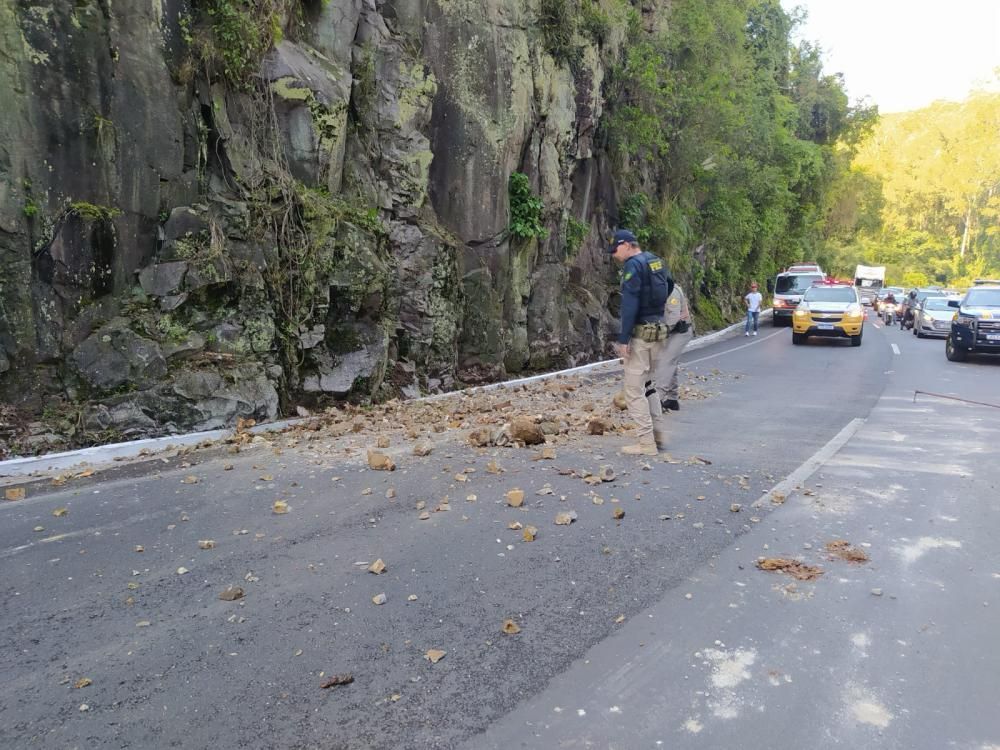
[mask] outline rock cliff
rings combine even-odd
[[[614,207],[614,175],[599,145],[607,68],[618,58],[628,24],[655,21],[617,0],[592,3],[603,23],[600,35],[573,34],[573,60],[556,60],[540,6],[524,0],[152,0],[0,0],[0,389],[5,400],[38,410],[53,402],[91,439],[223,426],[241,418],[269,420],[299,404],[416,394],[531,369],[572,365],[601,355],[613,317],[608,304],[617,278],[601,247]],[[531,195],[540,200],[539,231],[524,237],[510,232],[510,175],[525,174]]]

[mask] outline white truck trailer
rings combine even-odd
[[[871,305],[873,301],[884,284],[885,276],[885,267],[881,266],[872,267],[861,265],[857,265],[855,273],[855,279],[854,283],[857,289],[858,294],[863,304]]]

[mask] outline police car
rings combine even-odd
[[[1000,354],[1000,284],[978,284],[970,288],[962,300],[949,300],[949,307],[957,308],[951,323],[951,330],[946,343],[946,356],[949,361],[962,362],[972,353],[991,353]]]

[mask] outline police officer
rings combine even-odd
[[[688,301],[681,287],[675,284],[667,300],[664,312],[664,319],[668,329],[668,337],[656,365],[655,374],[655,388],[647,388],[647,396],[659,400],[662,410],[679,410],[678,365],[682,353],[693,336],[693,329]],[[664,442],[658,439],[657,443]]]
[[[665,426],[658,400],[647,401],[645,394],[645,384],[651,379],[662,346],[667,337],[667,327],[664,321],[664,306],[675,284],[661,259],[642,250],[634,234],[627,230],[617,230],[607,251],[615,260],[623,265],[621,289],[621,331],[615,344],[616,353],[624,360],[624,393],[630,417],[637,425],[637,444],[622,447],[622,453],[629,455],[657,455],[657,436],[665,440]]]

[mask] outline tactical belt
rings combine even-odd
[[[633,328],[632,336],[645,342],[650,343],[665,341],[668,337],[669,333],[669,327],[664,323],[645,323],[637,325]]]

